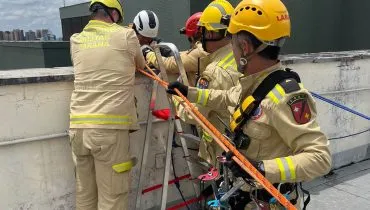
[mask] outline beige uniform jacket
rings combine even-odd
[[[206,66],[200,74],[200,78],[196,85],[199,88],[207,88],[219,90],[227,90],[238,84],[238,79],[242,76],[236,69],[236,63],[232,51],[231,44],[228,44],[201,60],[201,66]],[[229,110],[226,108],[211,108],[203,106],[203,102],[206,105],[205,96],[199,96],[196,106],[201,113],[209,119],[212,124],[216,126],[216,128],[223,132],[225,129],[224,125],[218,120],[217,115],[225,122],[228,123],[230,114]],[[216,163],[216,156],[221,155],[222,151],[217,145],[209,134],[202,132],[201,137],[202,140],[199,149],[199,156],[214,166]],[[196,122],[183,108],[177,104],[176,106],[178,113],[177,113],[180,118],[187,123],[196,124]]]
[[[242,152],[248,159],[263,161],[267,179],[273,183],[296,182],[307,181],[326,174],[331,168],[331,156],[329,151],[327,138],[320,130],[317,120],[317,114],[315,102],[310,93],[301,85],[299,90],[287,93],[279,83],[266,97],[252,117],[243,127],[243,132],[250,137],[251,141],[249,148]],[[240,102],[239,98],[244,98],[252,93],[268,74],[276,70],[283,69],[279,63],[259,73],[240,78],[240,83],[235,87],[227,91],[213,90],[202,90],[194,88],[189,88],[188,98],[195,103],[201,94],[207,95],[207,106],[213,109],[220,109],[230,106],[235,106]],[[283,82],[293,82],[295,81],[287,80]]]
[[[135,68],[144,68],[145,64],[145,60],[140,49],[139,43],[134,30],[120,26],[116,24],[109,24],[101,21],[91,20],[80,34],[74,34],[71,38],[71,55],[74,67],[75,74],[74,87],[71,98],[70,113],[70,128],[98,128],[135,130],[139,128],[137,124],[137,120],[136,109],[134,101],[134,90]]]
[[[196,74],[198,73],[199,67],[198,63],[201,58],[205,57],[209,54],[203,50],[201,43],[197,42],[191,50],[185,51],[180,52],[180,56],[184,66],[184,68],[187,73],[188,78],[190,86],[194,86],[196,82]],[[171,74],[178,74],[179,70],[174,57],[173,56],[167,58],[163,57],[164,65],[166,69],[167,72]],[[146,55],[146,59],[148,63],[153,65],[154,66],[158,69],[159,68],[156,59],[155,53],[154,52],[150,52]]]

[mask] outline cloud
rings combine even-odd
[[[66,6],[84,2],[87,2],[88,0],[26,0],[19,0],[15,1],[11,0],[6,1],[4,0],[0,0],[0,30],[5,31],[5,30],[22,29],[26,31],[40,29],[44,28],[49,29],[58,37],[62,36],[60,19],[59,12],[59,8],[63,6],[65,1]]]
[[[15,15],[11,16],[7,16],[3,17],[3,20],[9,21],[7,20],[16,20],[20,17],[18,16]]]

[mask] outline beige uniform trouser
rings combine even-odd
[[[130,183],[129,171],[118,173],[112,169],[113,165],[126,162],[130,160],[129,147],[129,130],[100,129],[70,129],[70,140],[72,148],[72,154],[76,168],[76,210],[128,210],[128,195]]]

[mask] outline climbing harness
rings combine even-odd
[[[234,154],[233,160],[255,180],[283,205],[283,206],[289,210],[296,209],[294,205],[279,192],[259,171],[238,151],[215,127],[204,117],[184,95],[176,88],[175,91],[183,101],[179,101],[193,118],[195,119],[204,130],[212,136],[215,141],[221,148],[227,152],[230,151]],[[160,85],[167,88],[168,83],[155,76],[148,73],[140,69],[137,70],[147,76],[159,82]]]

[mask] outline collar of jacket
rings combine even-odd
[[[90,20],[87,25],[86,28],[93,27],[97,27],[95,26],[102,27],[111,27],[117,24],[113,23],[108,23],[103,21],[97,20]]]
[[[242,94],[244,98],[246,95],[250,95],[267,76],[271,73],[277,70],[281,70],[283,68],[280,61],[278,63],[268,68],[254,74],[241,77],[239,80],[240,83],[242,88]]]
[[[202,73],[210,63],[214,62],[218,62],[228,55],[230,53],[232,53],[232,47],[231,43],[229,43],[216,51],[201,58],[199,63],[200,73]]]
[[[193,48],[191,49],[195,49],[199,48],[203,50],[202,45],[202,43],[198,41],[193,45]]]
[[[194,50],[198,50],[197,49],[203,53],[204,55],[208,55],[208,53],[203,50],[201,42],[200,43],[199,41],[195,43],[192,47],[192,48],[187,51],[189,53]]]
[[[228,44],[220,48],[214,52],[210,54],[209,53],[209,57],[210,61],[220,60],[226,56],[230,53],[232,52],[232,47],[231,43]]]

